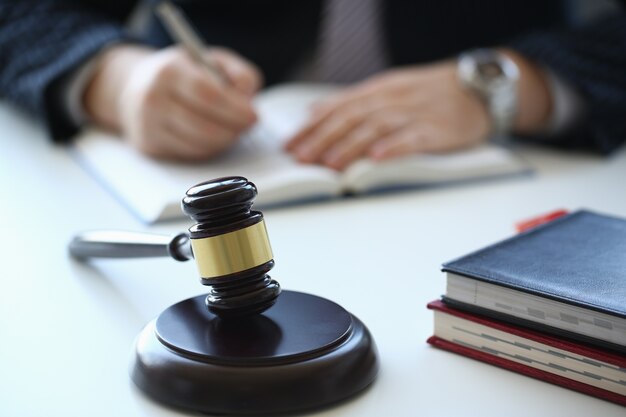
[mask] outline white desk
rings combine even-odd
[[[574,209],[584,207],[626,217],[626,150],[607,160],[592,156],[526,148],[523,153],[538,170],[535,176],[478,184],[348,200],[265,212],[277,264],[272,274],[285,288],[314,293],[336,301],[363,320],[374,335],[380,352],[381,372],[376,382],[363,396],[314,414],[322,416],[431,416],[438,415],[525,416],[625,416],[625,408],[433,348],[424,343],[432,331],[432,314],[424,305],[444,292],[444,278],[438,267],[443,262],[513,234],[516,221],[559,208]],[[0,304],[0,416],[170,416],[187,414],[163,407],[145,398],[131,383],[127,370],[134,338],[145,324],[170,304],[202,292],[193,263],[181,264],[168,259],[156,260],[103,261],[84,266],[68,258],[65,246],[75,232],[87,229],[113,228],[171,233],[188,227],[188,222],[172,223],[149,228],[141,224],[77,166],[65,149],[47,143],[40,128],[5,105],[0,108],[0,173],[2,249]]]

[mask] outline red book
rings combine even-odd
[[[626,357],[610,351],[566,340],[544,333],[531,330],[450,308],[438,300],[428,304],[428,308],[435,311],[435,334],[427,340],[433,346],[459,354],[519,373],[622,405],[626,405]]]

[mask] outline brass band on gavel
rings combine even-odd
[[[264,220],[251,226],[225,234],[203,238],[191,238],[191,244],[200,275],[204,280],[223,276],[247,270],[263,264],[273,259],[273,255]]]

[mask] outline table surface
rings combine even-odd
[[[401,416],[418,415],[545,416],[582,415],[624,416],[626,409],[613,404],[430,347],[426,342],[433,329],[432,313],[424,306],[445,292],[441,263],[514,234],[514,222],[560,208],[571,209],[585,208],[626,217],[626,149],[607,159],[583,153],[560,152],[543,148],[523,147],[518,150],[536,170],[534,175],[501,180],[350,199],[265,211],[265,217],[277,264],[271,275],[285,288],[312,293],[336,301],[366,323],[376,340],[382,368],[376,382],[364,394],[334,407],[309,414],[323,416]],[[5,416],[131,416],[171,416],[188,414],[153,403],[134,387],[127,373],[135,336],[168,305],[203,292],[193,263],[178,263],[169,259],[104,261],[81,264],[67,257],[67,243],[77,231],[110,228],[171,234],[186,229],[191,222],[185,221],[149,226],[142,224],[76,164],[66,148],[50,144],[37,124],[6,105],[0,105],[0,171],[2,252],[0,306],[0,415]]]

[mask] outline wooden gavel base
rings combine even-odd
[[[204,296],[189,298],[166,309],[158,318],[147,325],[137,338],[136,351],[131,368],[131,376],[136,385],[150,397],[157,401],[174,407],[206,413],[238,415],[291,413],[303,411],[330,405],[355,395],[372,383],[378,371],[378,362],[375,344],[368,330],[360,320],[335,303],[320,297],[292,291],[283,291],[275,305],[262,314],[235,320],[220,319],[207,310]]]

